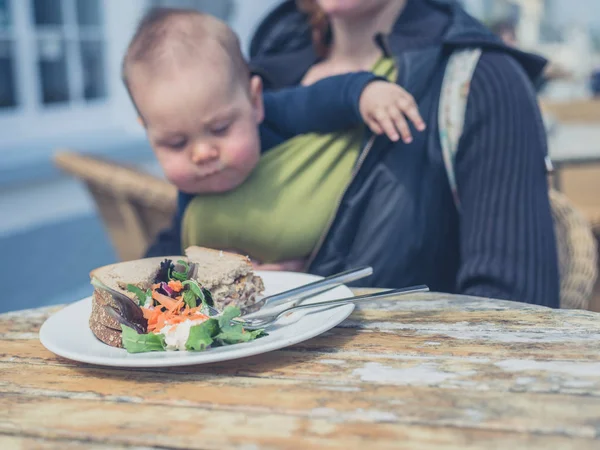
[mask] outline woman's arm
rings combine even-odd
[[[457,153],[456,170],[459,193],[461,199],[460,230],[461,263],[457,283],[459,291],[464,294],[513,300],[553,307],[559,307],[559,282],[557,254],[544,161],[547,148],[546,137],[534,90],[520,66],[508,55],[484,52],[473,77],[465,121],[465,131]]]

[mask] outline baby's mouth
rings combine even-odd
[[[199,179],[203,179],[213,175],[223,170],[223,166],[220,162],[218,165],[214,165],[206,167],[204,167],[198,170],[197,175],[196,177]]]

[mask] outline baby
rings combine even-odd
[[[417,130],[423,130],[425,126],[411,96],[400,87],[368,72],[359,72],[327,78],[310,86],[289,88],[272,92],[263,92],[261,78],[251,74],[235,34],[226,24],[215,18],[195,11],[159,8],[151,11],[141,22],[127,50],[123,63],[123,79],[160,164],[167,178],[180,192],[179,219],[190,196],[228,192],[235,189],[247,179],[260,161],[261,153],[295,136],[307,133],[325,133],[343,130],[364,123],[376,134],[386,134],[393,142],[401,138],[408,142],[411,138],[405,115],[413,122]]]

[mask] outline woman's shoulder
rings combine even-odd
[[[534,80],[529,76],[521,63],[512,55],[506,51],[484,50],[482,53],[472,78],[471,89],[475,96],[478,94],[495,97],[507,92],[511,92],[513,97],[515,91],[526,95],[520,100],[525,101],[535,101],[535,95]]]
[[[305,48],[284,54],[270,55],[255,58],[250,61],[250,68],[253,73],[261,76],[267,89],[276,89],[299,84],[306,71],[318,60],[311,45]]]
[[[298,10],[295,0],[287,0],[282,2],[271,10],[258,25],[251,39],[249,50],[249,54],[252,59],[263,56],[280,54],[292,52],[303,48],[311,44],[312,40],[311,35],[311,27],[306,16]]]
[[[465,161],[476,155],[486,155],[481,161],[516,161],[514,154],[544,156],[546,151],[545,131],[535,89],[532,81],[523,67],[510,53],[498,51],[488,50],[483,52],[473,75],[470,85],[470,91],[465,116],[464,133],[461,148],[462,157],[457,159]]]

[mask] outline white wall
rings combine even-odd
[[[597,0],[550,0],[549,14],[552,21],[562,26],[570,26],[577,25],[590,26],[600,30],[600,2]]]
[[[36,72],[34,40],[29,14],[31,10],[23,7],[24,2],[14,11],[16,23],[21,25],[17,28],[19,57],[18,78],[23,81],[20,86],[24,106],[12,111],[1,111],[0,116],[0,165],[7,158],[14,158],[14,149],[24,146],[32,149],[32,154],[44,154],[42,147],[52,145],[48,142],[63,142],[65,146],[70,144],[68,136],[75,135],[80,136],[90,133],[133,129],[130,123],[135,124],[135,118],[129,100],[120,80],[120,62],[126,46],[135,28],[135,25],[146,5],[146,0],[102,0],[104,19],[105,50],[104,55],[107,68],[106,78],[108,98],[92,105],[81,103],[46,106],[40,105],[38,99],[38,81]]]
[[[104,0],[106,21],[110,26],[110,34],[107,40],[108,74],[109,92],[113,98],[112,109],[115,126],[121,125],[124,131],[135,134],[143,134],[143,131],[137,122],[135,112],[121,79],[121,61],[130,40],[141,16],[146,9],[146,0]]]

